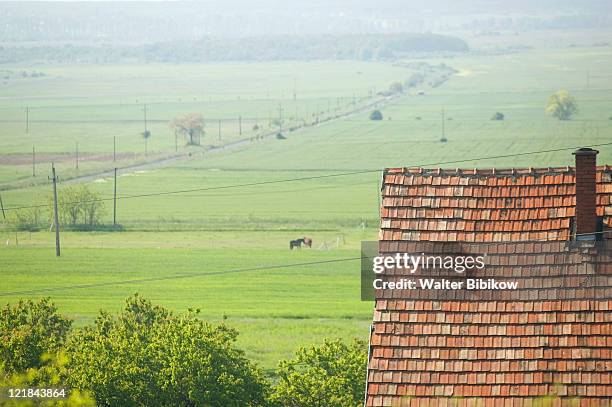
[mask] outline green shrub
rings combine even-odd
[[[7,223],[12,229],[22,231],[35,231],[40,229],[44,222],[42,214],[41,208],[36,207],[34,208],[26,208],[9,211],[7,215]]]
[[[383,116],[380,110],[375,110],[371,112],[370,117],[369,115],[370,120],[383,120]]]
[[[101,312],[94,325],[85,327],[70,337],[66,346],[69,359],[64,371],[68,386],[90,390],[100,405],[149,406],[259,406],[265,403],[268,388],[261,372],[245,358],[243,352],[233,347],[238,333],[224,325],[214,326],[197,319],[197,311],[176,315],[136,295],[127,299],[123,311],[115,316]]]
[[[325,406],[330,407],[339,407],[362,406],[364,397],[367,362],[367,346],[366,342],[354,340],[350,345],[339,340],[327,340],[321,347],[301,348],[297,351],[294,359],[280,362],[277,372],[279,380],[271,397],[272,402],[282,406],[305,407]]]
[[[105,212],[105,207],[100,194],[91,190],[85,185],[76,185],[62,188],[58,190],[58,212],[60,227],[75,230],[92,229],[99,225]],[[49,218],[53,220],[53,198],[49,197]]]
[[[37,368],[42,366],[42,357],[46,354],[56,352],[64,343],[71,326],[71,321],[58,314],[55,306],[47,299],[42,299],[36,302],[29,300],[23,300],[12,306],[8,304],[0,310],[0,368],[0,372],[9,373],[23,372],[30,368]]]

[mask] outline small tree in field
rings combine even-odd
[[[574,98],[570,95],[568,91],[564,90],[559,90],[549,97],[548,102],[546,106],[546,113],[560,120],[570,120],[572,116],[578,112],[577,104]]]
[[[170,127],[178,133],[186,137],[188,145],[200,145],[200,139],[204,134],[204,120],[201,114],[195,113],[189,113],[187,115],[173,119],[170,123]]]
[[[504,114],[500,112],[496,112],[491,118],[491,120],[498,121],[503,121],[505,119],[505,115]]]
[[[383,116],[380,110],[376,110],[372,111],[369,118],[371,119],[369,120],[383,120]]]

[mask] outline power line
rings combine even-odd
[[[103,282],[99,283],[81,284],[67,286],[40,288],[42,289],[27,290],[7,292],[0,292],[0,297],[42,294],[53,292],[69,290],[93,288],[130,284],[134,284],[190,278],[225,275],[239,273],[257,271],[286,269],[294,267],[303,267],[315,265],[328,264],[360,260],[364,257],[356,257],[333,259],[299,263],[281,264],[232,269],[209,272],[193,273],[186,273],[167,276],[154,277],[135,279]],[[540,239],[538,240],[532,240],[509,242],[482,242],[478,243],[470,242],[455,242],[455,243],[478,244],[522,243],[535,242],[554,242],[558,240]],[[570,238],[589,235],[600,235],[612,233],[612,230],[591,233],[571,234]]]
[[[167,276],[153,277],[137,279],[114,281],[110,281],[101,283],[81,284],[58,287],[52,287],[30,290],[6,292],[0,292],[0,297],[20,295],[30,295],[67,290],[93,288],[118,285],[171,280],[178,279],[199,277],[214,276],[265,270],[284,269],[294,267],[301,267],[324,264],[344,262],[360,260],[362,256],[356,257],[316,261],[299,263],[281,264],[224,270],[219,271],[195,273],[187,273]]]
[[[322,175],[274,180],[237,184],[180,190],[127,195],[120,196],[116,199],[129,199],[182,194],[215,190],[219,190],[248,187],[268,185],[301,181],[306,181],[372,173],[380,172],[380,169],[365,169],[361,170]],[[420,164],[413,164],[406,167],[427,167],[462,163],[476,161],[515,157],[564,151],[573,150],[584,147],[600,147],[612,145],[612,142],[597,144],[567,147],[560,148],[499,155],[455,160]],[[109,201],[114,198],[103,198],[96,199],[63,203],[64,205],[86,203]],[[47,205],[41,204],[5,208],[5,210],[15,210],[47,207]]]

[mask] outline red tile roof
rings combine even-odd
[[[575,215],[575,172],[573,167],[512,170],[435,170],[396,168],[387,170],[384,177],[380,240],[493,242],[536,240],[568,240],[572,233],[572,220]],[[612,228],[612,167],[600,165],[597,169],[597,215],[603,218],[605,228]]]
[[[566,406],[576,397],[579,406],[610,406],[612,392],[612,238],[601,242],[571,242],[575,200],[573,167],[551,169],[454,171],[391,168],[385,172],[381,213],[380,253],[418,253],[439,250],[435,245],[451,245],[454,252],[487,254],[487,269],[470,273],[469,277],[519,280],[519,289],[495,292],[456,290],[442,293],[429,290],[403,291],[377,290],[368,368],[366,406],[533,406],[549,395],[553,406]],[[603,218],[604,228],[612,227],[612,170],[607,166],[597,168],[597,214]],[[407,277],[407,271],[393,269],[388,272],[390,279]]]

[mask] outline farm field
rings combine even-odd
[[[239,345],[266,369],[273,369],[280,358],[288,358],[297,347],[319,342],[328,337],[353,337],[365,338],[371,317],[371,303],[359,302],[359,244],[362,234],[352,234],[340,248],[332,248],[328,251],[305,250],[289,252],[285,244],[292,234],[287,233],[181,232],[153,233],[126,232],[107,234],[92,234],[66,233],[64,237],[65,251],[61,258],[48,260],[53,248],[48,243],[49,233],[19,234],[19,248],[11,241],[11,247],[2,250],[2,302],[21,297],[34,298],[50,296],[64,313],[74,319],[76,327],[92,321],[99,309],[115,311],[121,307],[124,298],[137,292],[157,303],[173,309],[185,311],[189,308],[200,308],[202,318],[218,323],[223,321],[240,330]],[[269,266],[321,262],[338,259],[345,260],[323,265],[307,265],[265,269]],[[25,290],[31,293],[6,295]],[[124,284],[106,284],[126,280]]]
[[[385,63],[367,62],[269,62],[265,63],[235,63],[196,65],[130,65],[64,66],[3,66],[4,71],[12,73],[0,86],[0,138],[2,142],[0,153],[0,183],[31,178],[32,148],[35,148],[40,175],[45,174],[51,161],[55,161],[67,177],[114,167],[119,167],[179,153],[194,153],[238,140],[254,138],[278,129],[278,121],[282,118],[284,128],[293,127],[354,109],[378,91],[387,88],[391,80],[404,81],[411,73],[410,69]],[[201,147],[186,148],[182,137],[177,140],[169,124],[172,119],[192,112],[203,114],[205,124],[205,134]],[[145,108],[147,128],[151,133],[146,146],[141,135],[145,125]],[[80,156],[79,171],[75,169],[77,142]],[[115,147],[117,162],[111,161]],[[41,71],[45,76],[31,77]]]
[[[537,48],[497,56],[472,54],[460,57],[427,59],[430,64],[446,63],[458,73],[440,87],[426,89],[421,96],[411,92],[382,108],[383,121],[370,121],[366,112],[287,134],[287,140],[266,139],[223,152],[206,154],[192,149],[192,158],[142,172],[120,171],[118,186],[118,220],[125,232],[66,232],[63,236],[63,257],[53,258],[53,234],[46,230],[31,233],[2,229],[0,298],[4,302],[49,295],[79,325],[92,321],[99,309],[117,310],[123,298],[136,292],[173,309],[200,308],[202,317],[217,322],[224,320],[240,330],[239,344],[250,357],[269,370],[299,346],[321,342],[326,337],[367,338],[373,304],[359,301],[359,262],[355,260],[220,274],[214,272],[359,257],[359,241],[376,239],[378,223],[378,184],[382,167],[417,166],[463,168],[558,166],[573,165],[572,148],[612,142],[612,76],[609,72],[612,56],[609,47]],[[66,77],[85,77],[74,89],[25,83],[3,93],[0,103],[0,160],[27,153],[35,137],[47,154],[68,154],[78,136],[84,152],[108,155],[110,137],[115,134],[131,154],[141,148],[140,102],[151,103],[152,130],[151,151],[161,156],[173,152],[174,140],[166,121],[191,109],[201,109],[206,117],[234,117],[240,114],[265,117],[282,100],[286,112],[291,110],[293,72],[299,72],[298,112],[341,99],[350,104],[354,92],[365,96],[369,89],[383,89],[409,75],[409,69],[381,64],[335,62],[302,64],[299,71],[291,64],[272,64],[279,69],[265,84],[257,80],[268,72],[271,64],[206,67],[166,67],[98,68],[85,72],[77,67],[52,68]],[[574,120],[562,122],[544,115],[547,96],[564,87],[576,98],[580,111]],[[51,186],[47,184],[0,191],[6,208],[47,204]],[[22,135],[23,122],[11,122],[26,105],[37,103],[40,120],[66,119],[76,108],[82,120],[99,120],[104,123],[33,123],[29,138]],[[28,178],[29,165],[0,165],[1,182]],[[87,180],[88,186],[106,199],[112,198],[113,181],[105,175]],[[109,68],[126,80],[142,71],[138,85],[128,90],[117,82],[98,79]],[[187,102],[195,86],[182,79],[186,71],[208,85],[200,99]],[[305,235],[314,238],[313,250],[289,251],[288,241]],[[91,83],[98,83],[91,107],[66,107],[80,104]],[[612,163],[612,147],[600,146],[599,163]],[[69,159],[58,164],[59,174],[76,175]],[[112,224],[112,201],[106,200],[104,222]],[[517,156],[512,154],[557,149],[567,150]],[[504,121],[489,120],[496,111],[505,113]],[[137,280],[128,284],[105,285],[123,280]],[[144,157],[126,157],[125,164]],[[96,163],[80,171],[97,170]],[[122,99],[127,106],[110,106]],[[92,285],[87,287],[58,289],[75,285]],[[166,192],[196,190],[176,195]],[[46,179],[46,166],[38,177]],[[35,291],[45,288],[59,288],[55,291]],[[443,131],[448,141],[440,142]]]

